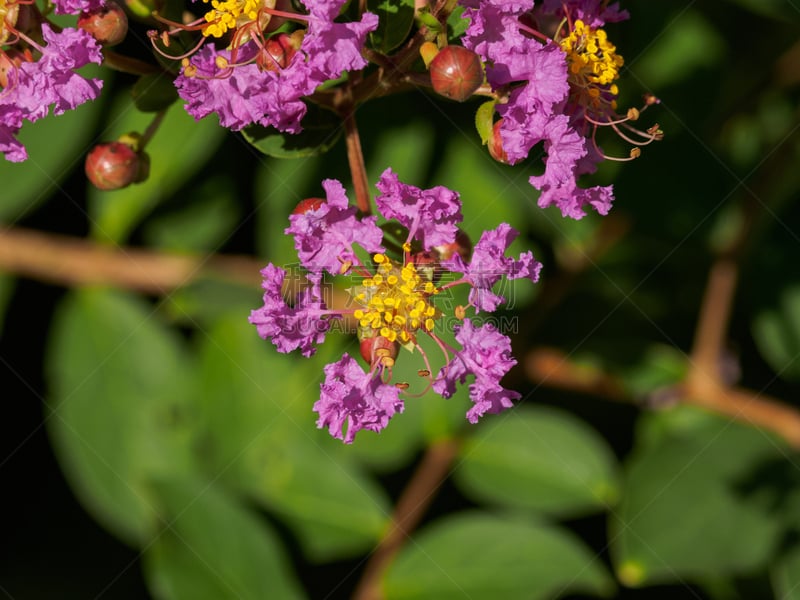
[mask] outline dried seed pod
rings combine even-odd
[[[432,87],[438,94],[459,102],[467,100],[481,85],[483,81],[483,69],[479,58],[477,54],[463,47],[450,45],[439,51],[430,63],[430,74]]]

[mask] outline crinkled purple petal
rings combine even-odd
[[[212,113],[218,113],[221,125],[235,131],[256,123],[295,133],[300,131],[299,124],[307,109],[292,85],[280,85],[278,73],[261,70],[256,64],[249,64],[232,69],[222,70],[215,64],[218,56],[230,62],[232,58],[229,50],[218,51],[209,43],[192,57],[192,64],[196,71],[190,78],[184,69],[175,81],[180,97],[186,101],[186,111],[198,120]],[[243,62],[253,57],[258,48],[253,42],[238,49],[236,60]]]
[[[361,54],[367,34],[378,26],[378,17],[370,13],[364,13],[360,22],[342,23],[334,22],[346,0],[304,1],[309,10],[308,28],[298,51],[286,67],[278,71],[261,70],[253,63],[221,71],[215,64],[216,56],[222,56],[230,63],[244,63],[252,59],[259,47],[253,42],[239,48],[234,61],[230,51],[216,51],[209,42],[191,58],[191,64],[198,69],[190,78],[184,69],[175,83],[181,97],[187,102],[186,108],[197,120],[213,112],[218,113],[222,125],[236,131],[254,123],[295,134],[302,130],[301,123],[307,108],[302,98],[311,94],[322,83],[340,77],[344,71],[362,69],[368,63]]]
[[[270,263],[262,270],[264,294],[264,305],[260,308],[252,311],[248,321],[256,325],[259,336],[265,339],[270,339],[280,352],[287,353],[299,348],[305,357],[313,355],[316,349],[313,345],[322,343],[331,324],[321,317],[319,312],[327,309],[321,295],[319,275],[310,275],[305,278],[312,284],[297,295],[294,307],[288,306],[283,298],[281,288],[287,273],[284,269],[277,267]]]
[[[16,162],[24,160],[27,156],[21,144],[14,139],[24,120],[32,122],[46,116],[51,105],[56,116],[87,101],[95,99],[99,95],[103,82],[98,79],[86,79],[73,71],[91,63],[100,64],[102,60],[100,45],[84,30],[67,28],[55,33],[47,23],[42,23],[41,30],[46,46],[40,47],[41,56],[36,62],[25,62],[8,73],[8,84],[0,96],[0,149],[8,159]]]
[[[510,279],[527,278],[535,283],[538,279],[542,264],[535,260],[531,251],[523,253],[518,260],[505,256],[505,251],[518,235],[516,230],[506,223],[502,223],[494,230],[485,231],[473,250],[471,261],[467,266],[457,254],[444,265],[453,272],[463,273],[473,286],[469,296],[470,303],[479,311],[493,312],[505,299],[490,290],[504,275]]]
[[[556,204],[563,216],[580,219],[586,214],[583,208],[590,206],[603,215],[607,214],[613,201],[613,188],[599,186],[588,189],[578,188],[577,179],[581,169],[585,172],[588,168],[583,160],[587,154],[587,140],[574,129],[565,115],[561,115],[551,118],[545,127],[544,136],[545,140],[544,148],[547,153],[545,173],[540,176],[531,176],[529,180],[532,186],[541,191],[538,204],[542,209]]]
[[[435,391],[447,399],[455,393],[457,383],[464,383],[468,375],[472,375],[476,378],[469,388],[469,395],[474,404],[467,414],[468,420],[473,424],[485,413],[497,413],[512,406],[512,401],[521,398],[519,393],[505,389],[499,383],[502,378],[517,362],[511,355],[511,343],[508,337],[500,333],[489,323],[475,328],[470,319],[465,319],[461,325],[456,327],[455,339],[463,346],[439,373],[432,386]]]
[[[78,14],[82,12],[96,11],[102,8],[106,5],[106,0],[55,0],[53,2],[56,14]]]
[[[295,236],[295,247],[301,262],[309,271],[316,272],[326,271],[333,275],[341,273],[341,267],[346,262],[354,263],[358,261],[352,245],[357,243],[370,253],[383,252],[382,242],[383,232],[376,224],[377,217],[373,216],[357,219],[355,206],[350,206],[343,186],[338,180],[328,179],[321,182],[328,199],[318,208],[290,216],[290,225],[284,232]]]
[[[384,217],[397,220],[409,230],[409,240],[418,239],[426,251],[436,246],[452,243],[456,239],[457,225],[462,220],[461,205],[458,194],[442,186],[438,186],[425,190],[401,183],[391,168],[384,171],[376,187],[382,192],[376,199],[376,204]]]
[[[313,410],[319,414],[317,428],[327,427],[330,434],[348,444],[353,442],[356,434],[363,429],[379,432],[384,429],[395,414],[403,412],[405,406],[399,396],[399,389],[393,385],[382,383],[379,376],[365,372],[354,359],[345,353],[340,361],[326,365],[324,369],[326,377],[320,387],[321,391],[320,398],[314,405]],[[346,434],[342,433],[345,423],[347,423]]]
[[[622,10],[617,2],[610,4],[605,0],[545,0],[537,7],[535,13],[555,15],[557,19],[565,18],[564,8],[568,11],[572,20],[581,20],[588,26],[595,28],[603,27],[608,22],[618,22],[629,18],[629,14],[626,10]]]

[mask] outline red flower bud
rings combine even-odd
[[[124,10],[116,2],[108,1],[105,6],[93,11],[81,13],[78,19],[78,26],[90,34],[103,46],[113,46],[122,42],[128,32],[128,19]]]
[[[477,54],[461,46],[448,45],[437,53],[430,64],[430,73],[432,88],[439,94],[459,102],[467,100],[483,84],[483,72],[481,63]]]
[[[269,71],[276,71],[286,68],[289,64],[299,48],[302,41],[302,31],[300,36],[293,34],[280,33],[271,37],[267,40],[257,58],[257,64],[263,69]]]
[[[382,366],[389,367],[394,366],[394,360],[397,356],[399,351],[399,344],[396,342],[391,342],[385,337],[379,335],[377,336],[363,339],[360,343],[360,354],[367,364],[373,365],[376,360],[381,360]]]
[[[492,135],[489,140],[488,145],[488,149],[491,156],[497,161],[504,164],[508,164],[508,158],[503,146],[502,139],[500,133],[500,127],[503,121],[503,118],[494,123],[492,130]]]
[[[292,214],[303,214],[311,210],[315,210],[319,208],[326,201],[320,198],[307,198],[300,201],[297,205],[292,212]]]
[[[87,155],[85,163],[85,172],[90,182],[100,190],[114,190],[123,188],[135,182],[142,180],[142,176],[147,176],[142,171],[142,162],[139,155],[129,146],[120,142],[109,142],[96,145]]]
[[[449,260],[457,253],[463,261],[468,262],[472,251],[472,244],[468,235],[459,228],[456,234],[455,242],[434,247],[433,250],[437,253],[440,260]]]

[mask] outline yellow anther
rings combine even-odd
[[[364,318],[365,314],[363,310],[359,309],[356,309],[353,314],[355,318],[360,320]]]
[[[385,260],[386,262],[386,257],[382,254],[375,254],[373,257],[374,262],[379,264],[384,263]]]
[[[389,275],[386,280],[388,285],[395,286],[398,282],[398,277],[395,275]]]
[[[374,286],[380,286],[383,281],[383,276],[379,274],[377,274],[373,276],[372,281]]]
[[[425,320],[425,329],[429,331],[433,330],[435,325],[435,323],[433,319],[429,318]]]

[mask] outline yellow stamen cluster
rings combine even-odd
[[[379,335],[392,342],[398,341],[402,344],[410,341],[414,332],[420,329],[428,332],[433,330],[437,313],[436,308],[428,302],[428,298],[439,291],[432,282],[424,280],[418,273],[413,263],[409,263],[402,266],[395,264],[383,254],[374,254],[373,259],[377,265],[377,272],[371,277],[365,278],[355,292],[355,300],[365,308],[355,310],[354,315],[362,328],[371,328]]]
[[[616,47],[608,41],[606,32],[601,29],[594,29],[586,25],[580,20],[576,20],[573,29],[568,36],[560,41],[560,46],[567,56],[570,83],[579,90],[581,100],[586,104],[597,105],[602,102],[601,96],[602,92],[616,96],[618,92],[617,86],[613,82],[619,77],[619,69],[624,65],[624,59],[616,53]]]
[[[227,31],[235,29],[247,23],[254,22],[259,16],[259,11],[265,3],[259,0],[211,0],[212,9],[205,14],[204,19],[209,24],[203,27],[202,32],[204,36],[222,37]],[[269,14],[264,13],[259,20],[262,27],[269,21]],[[266,3],[269,8],[273,8],[275,4],[274,0]]]
[[[5,43],[9,38],[11,34],[9,28],[13,28],[16,24],[19,11],[19,4],[16,2],[9,2],[6,0],[0,0],[0,44]]]

